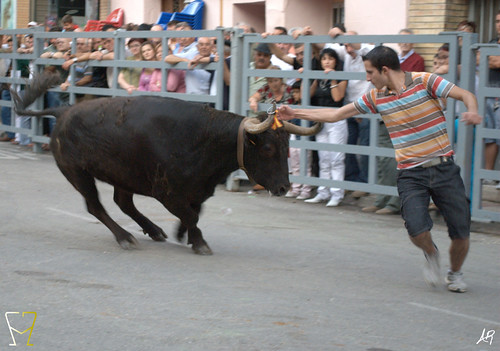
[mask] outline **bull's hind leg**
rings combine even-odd
[[[176,237],[179,242],[182,242],[184,238],[184,236],[187,230],[186,226],[183,225],[182,222],[180,222],[178,227]],[[198,217],[199,217],[201,210],[201,205],[197,204],[195,205],[191,204],[191,208],[197,213]],[[191,243],[188,237],[188,244],[192,244]]]
[[[135,238],[128,232],[122,228],[109,216],[99,200],[98,192],[96,187],[94,178],[89,173],[82,169],[78,169],[71,173],[63,171],[63,173],[70,182],[82,195],[85,199],[88,211],[106,226],[114,235],[117,241],[123,249],[128,249],[132,246],[137,246],[138,244]]]
[[[163,230],[152,222],[150,220],[137,210],[133,202],[133,194],[119,188],[115,187],[114,196],[114,200],[123,212],[129,216],[143,229],[144,233],[149,235],[154,241],[164,241],[168,237]]]
[[[181,220],[181,224],[178,230],[178,239],[180,234],[181,240],[186,229],[188,233],[188,244],[192,244],[192,249],[196,254],[205,255],[212,255],[212,252],[205,240],[203,238],[201,231],[197,226],[201,205],[191,205],[184,200],[184,201],[176,199],[176,201],[170,198],[164,201],[160,200],[170,212]]]

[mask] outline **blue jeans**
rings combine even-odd
[[[467,239],[470,234],[470,222],[471,224],[469,201],[466,197],[464,185],[460,173],[460,167],[451,161],[427,168],[419,167],[399,171],[397,184],[401,202],[401,212],[409,235],[414,237],[426,231],[430,231],[433,225],[428,209],[429,203],[431,197],[446,221],[450,238]]]
[[[1,109],[1,118],[2,124],[7,126],[11,126],[11,108],[9,107],[2,106]],[[1,97],[1,99],[7,101],[11,101],[11,97],[10,92],[9,90],[2,90]],[[12,132],[6,132],[6,135],[11,139],[15,137],[15,134]]]
[[[358,164],[357,154],[345,154],[345,175],[344,179],[346,180],[358,182],[367,182],[368,176],[368,156],[364,155],[361,156]],[[358,123],[355,118],[352,117],[347,119],[348,131],[348,138],[347,143],[350,145],[369,145],[369,129],[370,123],[368,119],[364,118]]]

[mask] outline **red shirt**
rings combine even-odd
[[[400,64],[401,70],[409,72],[423,72],[425,71],[425,67],[424,60],[420,55],[415,52],[411,55],[405,60]]]

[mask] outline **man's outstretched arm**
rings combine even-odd
[[[313,121],[322,122],[336,122],[359,114],[358,110],[354,106],[354,102],[337,109],[332,108],[310,109],[293,109],[287,105],[283,105],[279,108],[278,113],[279,118],[283,120],[289,120],[297,118]]]

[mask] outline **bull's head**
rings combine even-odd
[[[272,112],[268,112],[267,117],[264,113],[257,118],[245,118],[240,126],[238,159],[240,164],[240,168],[244,169],[248,176],[257,183],[262,185],[274,195],[284,195],[288,189],[290,185],[288,177],[288,157],[289,133],[300,135],[313,135],[319,132],[321,128],[321,124],[316,124],[309,128],[299,126],[283,121],[278,121],[274,112],[276,109],[274,104]]]

